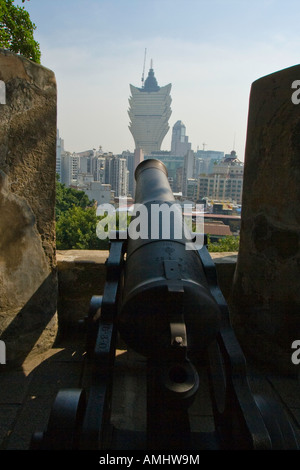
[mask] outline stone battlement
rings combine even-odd
[[[109,252],[104,250],[62,250],[57,252],[58,284],[58,312],[59,324],[63,332],[68,336],[68,329],[77,322],[81,320],[87,315],[89,306],[90,300],[93,295],[103,295],[106,272],[105,262],[108,256]],[[232,283],[237,257],[237,252],[228,252],[224,253],[211,253],[211,256],[216,265],[219,284],[225,299],[228,299]]]

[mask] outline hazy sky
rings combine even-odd
[[[170,150],[172,128],[177,120],[182,120],[193,149],[201,148],[223,151],[228,154],[234,146],[240,159],[244,159],[249,98],[251,83],[262,76],[299,63],[300,49],[300,9],[298,0],[76,0],[31,0],[22,5],[21,0],[16,0],[15,4],[25,6],[36,26],[35,38],[40,44],[42,55],[42,65],[53,70],[56,76],[58,92],[58,126],[66,150],[78,152],[102,146],[103,150],[120,153],[124,150],[134,151],[134,141],[129,130],[128,101],[130,94],[129,84],[140,87],[143,68],[145,47],[147,51],[145,74],[146,79],[152,58],[156,78],[161,87],[171,82],[172,113],[169,123],[170,129],[162,144],[162,150]]]

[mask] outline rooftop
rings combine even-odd
[[[229,236],[233,234],[232,233],[229,226],[222,223],[204,223],[204,232],[209,235],[225,236]]]
[[[160,87],[158,85],[157,81],[155,77],[153,68],[152,67],[149,69],[148,76],[145,81],[143,88],[141,88],[141,91],[148,92],[154,92],[159,91]]]

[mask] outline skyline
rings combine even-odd
[[[162,87],[171,83],[172,112],[169,122],[169,130],[161,146],[161,150],[170,150],[173,125],[180,119],[186,127],[186,133],[194,151],[204,148],[229,153],[233,148],[242,162],[244,158],[250,89],[252,83],[263,76],[297,64],[299,60],[300,38],[298,32],[298,2],[291,0],[282,3],[277,0],[209,0],[187,0],[183,3],[176,0],[153,0],[146,4],[137,0],[91,0],[87,3],[82,0],[31,0],[24,3],[18,0],[14,4],[25,7],[36,26],[34,37],[41,44],[41,64],[55,72],[58,94],[58,118],[57,125],[66,150],[74,153],[102,146],[103,151],[118,154],[125,150],[134,151],[134,141],[129,129],[129,110],[130,84],[140,88],[146,48],[145,79],[148,74],[151,59],[158,85]]]

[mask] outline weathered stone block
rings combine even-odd
[[[250,356],[281,372],[292,373],[297,371],[297,367],[291,361],[292,350],[291,345],[295,339],[300,339],[300,140],[300,105],[295,100],[295,81],[300,79],[300,64],[261,78],[252,84],[249,110],[244,175],[240,247],[230,303],[233,324],[245,352]]]
[[[6,342],[7,365],[20,364],[31,350],[42,350],[51,346],[56,336],[57,328],[57,276],[55,242],[55,180],[56,152],[56,80],[53,72],[18,55],[0,49],[0,81],[5,83],[5,104],[0,104],[0,331],[1,339]]]
[[[216,267],[217,275],[218,285],[226,301],[228,301],[230,294],[232,286],[233,278],[235,270],[237,258],[237,252],[211,252],[210,255]]]
[[[106,277],[106,268],[105,263],[110,253],[105,250],[58,250],[57,255],[58,281],[59,285],[58,308],[60,330],[64,335],[69,335],[74,325],[87,316],[92,296],[97,295],[103,295],[104,288]]]

